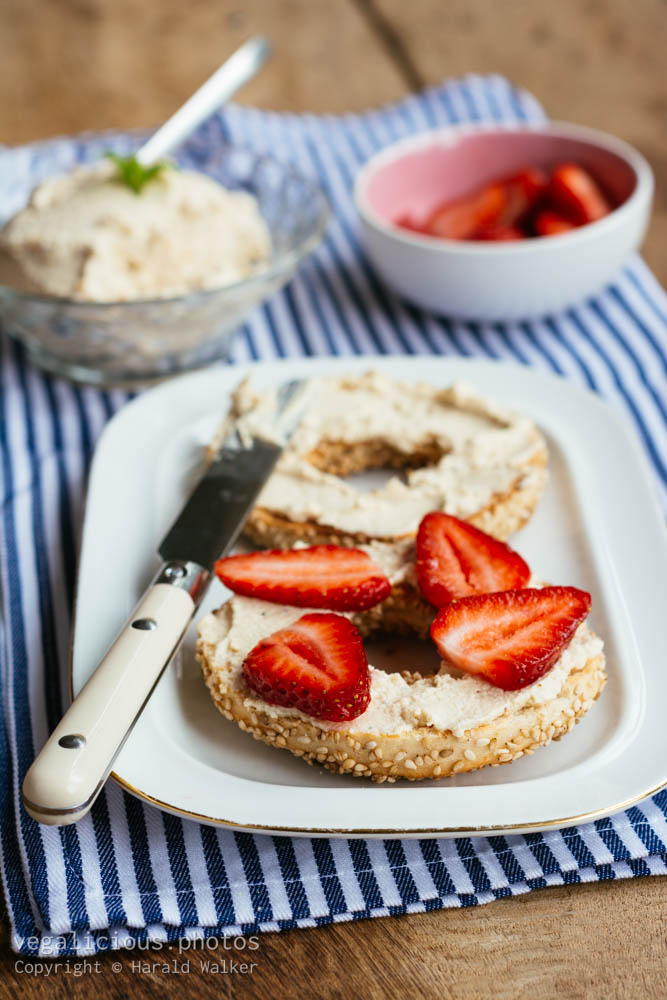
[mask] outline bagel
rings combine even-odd
[[[221,713],[259,740],[331,770],[380,782],[443,777],[511,762],[560,737],[584,716],[600,693],[606,680],[602,642],[583,621],[553,667],[539,681],[517,691],[504,691],[479,678],[442,666],[437,674],[424,677],[419,670],[389,673],[370,666],[370,703],[366,711],[350,722],[332,723],[311,717],[298,710],[269,704],[245,686],[242,672],[243,660],[260,639],[297,621],[304,609],[236,595],[200,622],[197,654],[210,695]],[[405,541],[400,547],[369,546],[367,551],[391,576],[392,594],[370,610],[348,615],[364,637],[399,633],[425,637],[436,612],[420,595],[414,584],[413,544]]]
[[[260,546],[290,548],[296,543],[358,545],[380,541],[390,545],[414,537],[423,514],[439,510],[455,515],[504,541],[529,520],[545,487],[547,476],[547,448],[541,433],[526,416],[490,404],[461,383],[443,389],[426,383],[401,382],[375,372],[341,377],[317,377],[307,381],[304,415],[244,526],[245,535]],[[248,379],[233,392],[229,414],[212,447],[212,452],[232,429],[247,435],[272,436],[275,391],[256,392]],[[377,467],[401,471],[380,488],[363,493],[343,478]]]

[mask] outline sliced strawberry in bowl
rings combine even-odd
[[[344,616],[331,613],[311,613],[303,616],[289,626],[261,640],[246,657],[242,670],[245,683],[265,701],[271,704],[295,708],[315,718],[336,722],[348,721],[365,712],[370,700],[370,674],[361,636],[356,627]]]
[[[451,601],[477,593],[487,593],[524,587],[531,575],[529,566],[513,549],[465,521],[441,512],[431,512],[422,519],[418,531],[416,545],[416,566],[419,589],[424,597],[436,607],[442,607]]]
[[[475,238],[480,241],[499,242],[503,242],[519,240],[526,238],[526,234],[517,225],[505,226],[489,226],[482,229],[477,232]]]
[[[379,603],[391,593],[391,585],[387,577],[365,552],[359,549],[330,545],[320,545],[301,549],[261,551],[227,557],[216,562],[215,571],[222,582],[235,593],[280,604],[345,611],[365,610]]]
[[[506,191],[507,199],[507,206],[502,218],[502,223],[506,226],[515,225],[537,206],[543,197],[548,187],[549,179],[545,171],[537,167],[528,167],[510,176],[506,177],[500,182]]]
[[[588,593],[572,587],[551,586],[539,589],[522,589],[472,596],[453,602],[439,611],[431,627],[431,636],[444,660],[467,673],[480,676],[494,686],[507,690],[517,690],[537,681],[553,666],[569,643],[578,626],[586,617],[590,609],[591,599]]]
[[[466,197],[443,203],[434,210],[424,227],[424,232],[429,235],[443,238],[463,240],[472,239],[478,230],[497,223],[501,220],[507,207],[507,192],[501,184],[493,183]]]
[[[608,214],[612,207],[596,181],[589,172],[577,164],[571,163],[562,163],[552,171],[547,196],[552,207],[569,218],[575,223],[584,224],[599,220]]]
[[[544,209],[538,212],[534,220],[534,229],[539,236],[548,236],[559,235],[570,231],[578,227],[576,223],[567,218],[562,214],[549,209]]]

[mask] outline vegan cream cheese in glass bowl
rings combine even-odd
[[[130,385],[148,382],[207,364],[227,354],[234,332],[252,310],[286,282],[304,257],[320,242],[328,217],[328,206],[318,182],[268,154],[197,138],[178,155],[182,167],[165,163],[144,169],[132,156],[106,155],[108,135],[46,141],[14,150],[0,149],[0,206],[13,213],[0,232],[0,319],[4,330],[24,345],[32,362],[52,372],[96,385]],[[127,149],[128,141],[122,137],[118,146]]]
[[[46,179],[34,191],[28,204],[6,224],[0,235],[0,281],[26,291],[90,302],[114,302],[183,295],[189,292],[223,287],[248,277],[270,258],[271,237],[255,197],[244,191],[230,191],[206,175],[165,165],[136,190],[122,180],[117,164],[107,159],[91,167],[78,167],[68,173]]]

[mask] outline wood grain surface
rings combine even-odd
[[[163,1000],[180,997],[276,1000],[423,1000],[629,1000],[665,1000],[665,928],[667,924],[667,900],[662,879],[645,878],[638,881],[551,888],[478,907],[330,925],[314,929],[260,935],[254,952],[215,949],[178,952],[176,946],[159,951],[117,952],[91,958],[87,973],[77,977],[73,959],[69,972],[46,961],[52,972],[31,973],[31,959],[20,960],[5,949],[0,961],[0,999],[69,1000],[103,996],[111,1000],[138,996]],[[168,962],[170,973],[160,967]]]
[[[535,93],[551,115],[613,131],[638,146],[651,161],[658,179],[656,206],[645,256],[662,281],[667,284],[667,148],[665,144],[667,17],[663,0],[538,0],[197,0],[0,0],[0,142],[11,143],[80,130],[149,125],[165,118],[250,32],[267,32],[276,47],[273,62],[241,95],[241,101],[281,109],[342,112],[393,100],[409,90],[465,71],[499,71]],[[102,955],[98,968],[80,977],[61,968],[31,976],[9,951],[5,925],[0,935],[0,998],[167,997],[348,998],[420,997],[458,1000],[553,999],[661,1000],[665,997],[667,880],[644,879],[549,889],[482,907],[330,926],[261,937],[258,950],[244,959],[257,964],[252,973],[204,971],[203,960],[229,961],[229,951],[190,955],[189,973],[132,971],[131,961],[187,960],[176,952]]]

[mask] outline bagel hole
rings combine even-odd
[[[369,664],[390,674],[407,672],[414,673],[424,677],[436,675],[441,669],[441,659],[433,643],[415,636],[406,636],[383,634],[364,641],[364,646]]]
[[[323,440],[306,456],[310,464],[322,471],[339,477],[361,492],[370,492],[382,489],[390,479],[397,478],[406,483],[408,471],[437,464],[447,451],[436,441],[423,443],[409,454],[382,440],[373,439],[356,443],[345,443],[332,440]]]
[[[345,476],[340,477],[349,485],[360,492],[369,492],[382,490],[390,479],[399,479],[402,483],[407,483],[407,478],[406,471],[402,469],[398,470],[389,468],[375,468]]]

